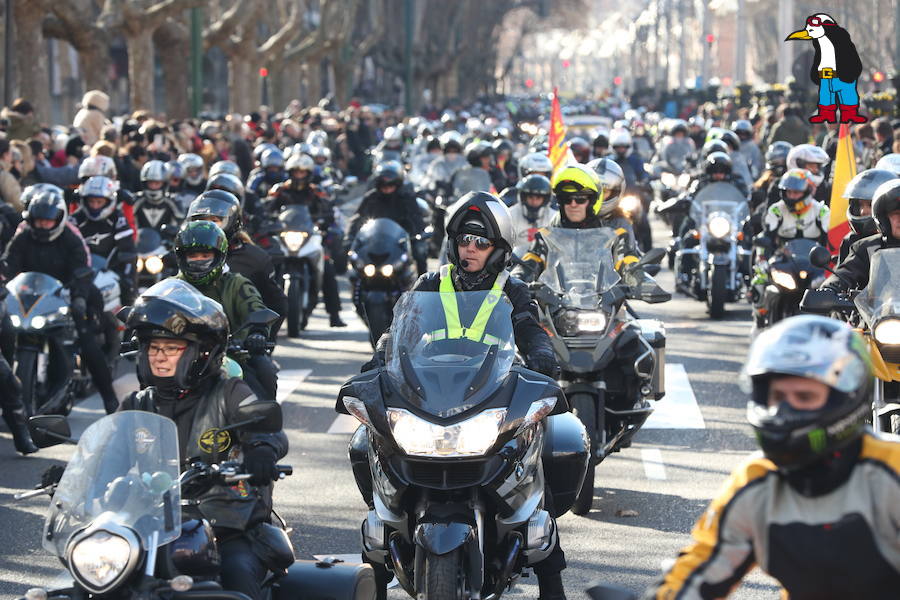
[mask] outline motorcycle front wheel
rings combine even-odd
[[[465,579],[463,574],[462,551],[458,549],[444,555],[429,554],[425,557],[424,600],[462,600],[463,596]]]
[[[295,338],[299,337],[301,328],[301,323],[306,305],[306,298],[307,292],[305,279],[298,277],[292,277],[289,282],[288,287],[288,313],[287,317],[288,327],[288,337]]]
[[[729,270],[724,266],[715,265],[712,269],[710,280],[710,288],[707,295],[707,302],[710,316],[714,319],[720,319],[724,316],[726,298],[728,293],[727,286],[729,275]]]
[[[596,453],[596,440],[602,437],[601,425],[598,420],[598,404],[593,396],[586,394],[576,394],[571,398],[570,403],[576,416],[582,421],[591,439],[591,447],[587,470],[582,485],[570,510],[575,515],[585,515],[589,513],[593,503],[595,474],[597,462]]]
[[[33,351],[20,349],[17,354],[16,359],[16,375],[20,380],[22,388],[22,402],[29,417],[37,414],[38,407],[36,395],[37,377],[37,353]]]

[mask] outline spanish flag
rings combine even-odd
[[[834,167],[833,187],[831,191],[830,210],[830,218],[828,236],[830,250],[833,254],[838,251],[842,240],[849,230],[846,214],[848,206],[848,200],[842,197],[845,187],[856,174],[856,165],[853,147],[850,137],[849,124],[843,123],[839,127],[839,137]]]
[[[568,162],[569,149],[565,139],[566,137],[566,130],[563,120],[558,95],[557,88],[554,88],[551,109],[550,127],[548,145],[548,155],[553,165],[554,173],[561,167]]]

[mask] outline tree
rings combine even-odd
[[[108,48],[109,36],[95,21],[99,10],[94,0],[55,0],[48,3],[51,12],[43,22],[43,31],[45,36],[65,40],[75,48],[79,57],[79,68],[84,80],[85,89],[97,89],[104,90],[108,87],[110,61]],[[30,0],[24,0],[26,4]]]
[[[179,119],[188,117],[190,113],[188,96],[189,82],[189,68],[185,60],[190,54],[190,31],[182,14],[181,18],[175,17],[169,19],[153,33],[153,42],[162,67],[165,93],[166,112],[169,117]]]
[[[383,37],[385,29],[385,0],[366,0],[366,11],[357,17],[356,13],[360,3],[351,0],[352,7],[348,7],[345,17],[346,26],[339,33],[340,41],[335,43],[330,57],[334,75],[335,86],[334,95],[338,106],[345,106],[349,100],[349,94],[352,89],[354,71],[362,60]],[[363,34],[360,24],[369,24],[369,31]]]
[[[19,95],[29,100],[34,106],[37,118],[48,116],[50,108],[48,58],[44,46],[44,39],[42,24],[47,7],[47,0],[16,0],[14,4],[15,33],[17,53]]]

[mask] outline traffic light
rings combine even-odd
[[[259,75],[261,78],[265,78],[269,75],[268,70],[266,67],[261,67],[259,70]]]
[[[622,84],[622,77],[620,76],[615,76],[613,80],[614,85],[619,86]]]
[[[562,61],[562,67],[565,68],[569,68],[571,63],[570,60],[566,59]]]
[[[873,75],[873,81],[877,83],[881,83],[885,80],[885,76],[883,72],[879,71],[876,71]]]
[[[534,85],[534,80],[530,78],[529,78],[525,80],[525,86],[528,88],[532,88]]]
[[[711,45],[713,44],[715,40],[715,36],[712,34],[707,34],[706,39],[707,44]]]

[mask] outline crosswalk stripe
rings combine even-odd
[[[350,415],[338,414],[337,416],[327,431],[328,434],[351,434],[355,432],[360,423],[356,418]]]
[[[643,425],[643,429],[705,429],[705,423],[696,398],[694,394],[684,364],[666,364],[665,374],[666,395],[659,401],[654,404],[654,411]]]
[[[293,370],[283,370],[279,372],[276,396],[276,400],[282,404],[293,392],[311,373],[311,369],[295,369]]]
[[[665,467],[660,450],[655,448],[645,448],[641,450],[641,456],[646,478],[653,480],[667,480]]]

